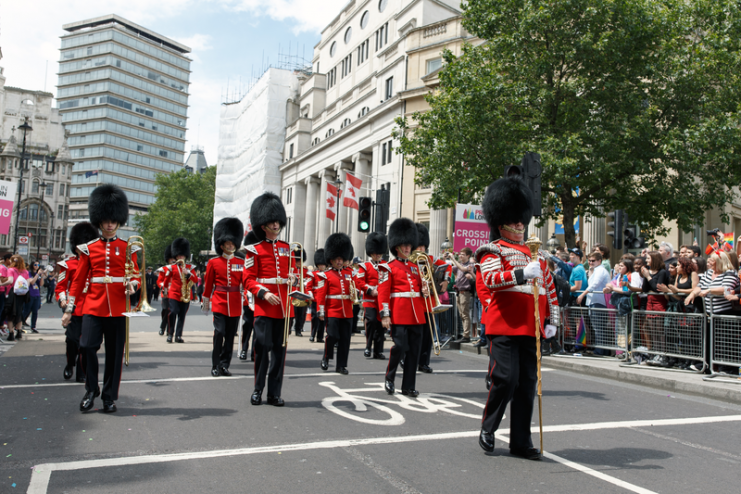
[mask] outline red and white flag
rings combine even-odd
[[[337,187],[327,182],[326,201],[326,216],[332,221],[334,221],[336,216],[337,211],[337,207],[338,191]]]
[[[348,172],[346,172],[345,191],[343,201],[343,205],[350,208],[359,209],[358,198],[360,193],[360,189],[362,185],[362,180],[353,176]]]

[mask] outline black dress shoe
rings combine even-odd
[[[347,369],[343,367],[336,369],[336,372],[342,374],[342,375],[346,375],[349,373]]]
[[[211,371],[211,375],[214,377],[219,377],[219,370],[216,368],[212,368]]]
[[[226,376],[227,377],[232,376],[232,373],[225,367],[220,367],[219,370],[222,376]]]
[[[389,395],[393,395],[395,391],[395,386],[393,381],[386,380],[384,386],[384,387],[386,391]]]
[[[168,335],[166,340],[168,344],[173,342],[173,337],[170,335]]]
[[[480,433],[479,440],[479,444],[481,448],[485,451],[490,453],[494,451],[494,435],[483,429],[482,429]]]
[[[87,391],[84,396],[80,404],[80,411],[85,412],[89,411],[93,408],[94,404],[95,397],[99,396],[100,392],[99,388],[94,392]]]
[[[251,405],[261,405],[262,401],[261,392],[257,390],[255,390],[251,396],[250,401]]]
[[[267,404],[272,406],[281,407],[285,405],[285,403],[283,399],[279,397],[269,396],[267,398]]]
[[[373,359],[384,360],[386,359],[385,355],[382,353],[374,353],[373,355]]]
[[[159,335],[161,336],[164,335],[164,329],[160,329],[159,331]]]
[[[323,360],[322,358],[320,365],[322,370],[326,371],[327,369],[328,371],[328,359],[324,358]]]
[[[367,358],[371,357],[371,351],[367,349],[364,352],[364,356]]]
[[[117,407],[113,401],[104,401],[103,410],[102,408],[103,413],[114,413],[117,411]]]
[[[536,461],[540,461],[542,457],[540,451],[535,448],[529,448],[524,450],[516,449],[510,449],[510,453],[514,456],[520,457],[526,459]]]
[[[247,355],[246,351],[241,351],[239,355],[239,359],[241,360],[245,360],[247,359]]]
[[[431,373],[433,372],[432,368],[427,365],[420,365],[418,369],[419,369],[420,372],[427,373]]]
[[[176,343],[184,343],[184,340],[180,337],[176,337],[178,338],[175,338]]]
[[[317,339],[316,342],[319,343],[323,343],[325,342],[324,339]]]
[[[68,380],[72,378],[73,374],[73,367],[69,365],[66,365],[64,369],[63,376],[65,380]]]
[[[303,334],[301,332],[297,332],[295,335],[298,337],[303,337]]]
[[[315,340],[313,336],[312,335],[309,339],[309,342],[314,342]]]
[[[418,397],[419,393],[418,391],[413,389],[411,390],[406,390],[402,389],[401,393],[403,394],[401,395],[409,396],[413,398],[414,398]]]

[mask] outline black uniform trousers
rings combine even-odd
[[[325,322],[318,318],[318,312],[316,302],[312,302],[311,307],[311,315],[312,313],[311,321],[312,327],[311,332],[311,336],[314,337],[318,341],[323,341],[324,339]]]
[[[334,358],[334,344],[338,342],[336,366],[337,370],[347,367],[352,333],[352,318],[327,318],[327,336],[325,340],[325,347],[324,358],[330,360]]]
[[[164,330],[167,329],[169,320],[169,298],[163,296],[162,302],[161,319],[160,329]]]
[[[254,335],[253,331],[255,318],[254,313],[250,308],[248,304],[243,306],[242,325],[242,337],[241,348],[246,354],[249,350],[250,344],[250,338],[252,338],[252,346],[254,352]],[[254,361],[254,354],[253,359]]]
[[[389,361],[385,379],[392,382],[395,380],[396,372],[399,363],[403,358],[405,361],[401,390],[414,390],[416,383],[416,375],[422,337],[422,325],[391,325],[391,334],[394,344],[390,351]]]
[[[303,329],[306,319],[306,314],[309,307],[307,306],[305,307],[294,307],[294,313],[295,317],[292,318],[291,325],[292,330],[295,331],[295,334],[298,335],[302,333]]]
[[[353,314],[351,326],[351,329],[353,333],[360,333],[360,330],[357,329],[357,325],[359,317],[359,313],[362,306],[362,303],[357,305],[353,305]]]
[[[168,335],[172,336],[174,330],[175,337],[178,338],[182,337],[183,329],[186,316],[191,303],[170,299],[169,304],[169,310]]]
[[[510,449],[524,450],[533,447],[531,436],[531,423],[535,396],[537,389],[537,366],[536,341],[534,337],[522,336],[488,335],[490,359],[489,372],[492,383],[484,410],[481,428],[493,434],[498,429],[508,403],[511,401],[510,412]]]
[[[230,317],[220,313],[213,313],[214,332],[212,358],[212,368],[216,368],[221,367],[227,369],[229,368],[232,357],[234,342],[239,326],[240,316]]]
[[[285,320],[263,316],[257,316],[254,323],[255,339],[254,347],[255,361],[254,367],[255,373],[254,389],[262,393],[267,378],[268,396],[280,397],[281,393],[286,351],[287,347],[283,347],[284,329]]]
[[[86,366],[86,352],[80,346],[80,340],[82,332],[82,324],[83,316],[75,316],[73,315],[67,327],[65,328],[67,365],[71,367],[76,367],[76,377],[80,377],[84,375]]]
[[[86,391],[96,391],[98,387],[98,381],[99,363],[97,353],[105,339],[105,357],[103,386],[101,395],[104,401],[114,401],[118,399],[118,395],[121,377],[124,355],[126,335],[126,317],[102,317],[90,315],[84,315],[82,319],[82,327],[80,345],[86,354],[86,381],[85,385]]]
[[[385,331],[380,320],[377,318],[378,312],[375,308],[364,308],[364,317],[366,336],[366,350],[370,351],[375,354],[380,354],[383,352],[384,344],[384,335]]]

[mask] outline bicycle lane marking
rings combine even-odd
[[[392,437],[340,440],[291,444],[275,446],[246,448],[160,455],[150,455],[44,464],[34,465],[27,494],[46,494],[52,471],[70,471],[106,467],[159,463],[267,453],[339,448],[355,446],[402,443],[478,437],[480,430],[473,431]],[[741,421],[741,415],[726,416],[631,421],[552,426],[544,426],[544,432],[579,431],[651,426],[686,425]],[[549,453],[545,452],[547,457],[566,466],[640,494],[654,494],[653,492]],[[501,441],[509,435],[499,431],[496,435]]]

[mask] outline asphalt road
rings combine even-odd
[[[385,362],[363,358],[363,336],[353,338],[348,377],[320,370],[321,346],[296,337],[289,339],[283,394],[286,407],[250,406],[253,368],[249,361],[232,361],[233,378],[210,378],[210,319],[192,305],[182,344],[168,344],[157,334],[157,318],[132,321],[131,365],[124,372],[117,414],[79,413],[78,406],[84,386],[62,380],[64,349],[58,309],[44,305],[40,315],[40,335],[30,335],[0,356],[0,493],[188,493],[221,492],[372,493],[611,492],[731,492],[738,488],[740,407],[557,370],[543,372],[543,410],[546,459],[536,463],[509,456],[507,445],[508,419],[504,420],[493,455],[485,455],[476,442],[485,395],[486,359],[472,354],[447,351],[433,359],[434,374],[418,374],[417,387],[422,394],[416,401],[381,391]],[[538,431],[536,409],[532,431]]]

